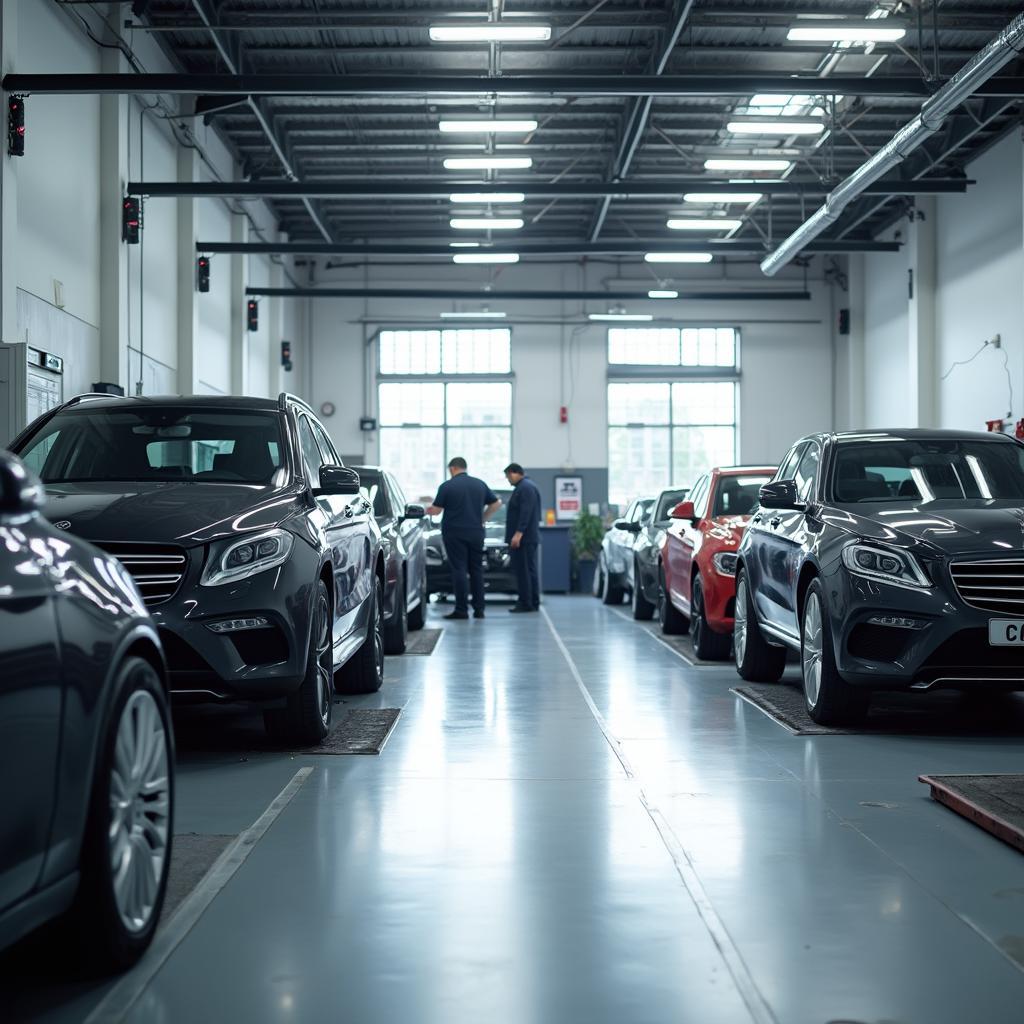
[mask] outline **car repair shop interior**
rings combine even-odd
[[[1024,1014],[1024,9],[1009,0],[5,0],[0,7],[0,325],[0,1021],[55,1024],[357,1021],[387,1024],[1012,1024]]]

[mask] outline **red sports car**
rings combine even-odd
[[[671,513],[672,522],[662,543],[658,614],[662,631],[667,634],[686,633],[689,624],[695,652],[699,658],[711,660],[728,658],[730,651],[734,615],[736,550],[751,514],[758,504],[760,487],[774,477],[775,469],[767,467],[714,468],[696,481],[687,500],[680,502]]]

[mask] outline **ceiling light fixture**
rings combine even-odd
[[[644,255],[644,260],[649,263],[690,263],[703,264],[711,262],[712,254],[708,252],[651,252]]]
[[[780,172],[788,170],[792,165],[791,160],[750,157],[746,158],[710,158],[704,161],[704,169],[714,171],[769,171]]]
[[[672,218],[667,221],[667,228],[674,230],[715,231],[735,230],[740,227],[742,223],[741,219],[729,218]]]
[[[787,35],[788,41],[811,42],[819,42],[828,44],[847,43],[855,45],[882,42],[894,42],[903,39],[907,31],[905,26],[886,19],[881,23],[882,19],[874,19],[860,22],[854,21],[823,19],[819,21],[799,21],[790,26]]]
[[[446,133],[504,133],[527,134],[536,130],[538,126],[538,121],[531,119],[523,120],[440,120],[439,125],[439,131]]]
[[[676,299],[679,295],[678,291],[663,289],[653,289],[648,291],[648,297],[651,299]]]
[[[519,255],[515,253],[500,253],[488,252],[470,253],[455,253],[452,258],[454,263],[461,264],[513,264],[519,262]]]
[[[471,25],[432,25],[429,29],[429,36],[432,41],[445,42],[542,42],[551,39],[551,27],[547,25],[522,25],[494,22]]]
[[[818,135],[824,133],[825,127],[824,122],[812,118],[802,119],[780,119],[756,117],[730,121],[726,126],[729,133],[747,135],[775,135],[779,136],[802,135]]]
[[[632,322],[649,322],[654,319],[653,314],[633,314],[625,313],[611,312],[609,313],[592,313],[588,314],[588,318],[593,321]]]
[[[527,169],[532,166],[532,157],[505,157],[483,156],[481,157],[456,157],[446,158],[443,162],[444,168],[450,170],[496,170]]]
[[[464,217],[452,217],[450,221],[450,228],[460,230],[510,230],[521,229],[524,223],[521,218]]]
[[[454,193],[449,196],[450,203],[466,203],[481,204],[497,203],[513,204],[525,202],[525,194],[520,192],[498,192],[488,193],[478,192],[476,193]]]
[[[507,317],[507,312],[494,312],[485,310],[480,312],[460,311],[446,311],[440,313],[440,318],[445,319],[498,319]]]
[[[448,243],[451,248],[476,248],[480,247],[480,242],[474,241],[453,241]]]
[[[684,194],[683,199],[685,203],[702,204],[748,204],[758,201],[763,197],[763,192],[707,193],[693,192]]]

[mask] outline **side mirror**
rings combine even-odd
[[[3,452],[0,456],[0,515],[18,517],[33,515],[39,512],[45,503],[45,492],[39,479],[17,457]]]
[[[319,472],[319,487],[313,489],[313,495],[318,496],[336,496],[355,495],[360,492],[360,479],[357,471],[341,466],[322,465]]]
[[[422,520],[426,514],[425,506],[418,504],[407,504],[404,511],[403,520]]]
[[[692,522],[696,519],[695,509],[692,501],[685,500],[678,503],[671,511],[671,519],[678,520],[684,520]]]
[[[639,533],[641,528],[640,524],[636,522],[631,522],[620,518],[613,523],[613,528],[627,532],[634,533]]]
[[[795,480],[781,480],[762,485],[759,491],[759,502],[762,508],[769,509],[799,509],[803,504],[799,499]]]

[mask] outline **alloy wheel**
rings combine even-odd
[[[703,604],[702,591],[699,582],[696,578],[692,586],[692,612],[690,625],[692,642],[695,650],[700,646],[703,630]]]
[[[329,725],[331,714],[333,667],[332,634],[330,619],[330,610],[326,597],[321,594],[317,607],[316,637],[317,683],[317,705],[321,719],[325,726]]]
[[[384,648],[383,625],[383,591],[379,581],[376,585],[374,616],[374,654],[375,666],[378,680],[382,681],[384,673]]]
[[[745,577],[741,576],[737,588],[735,603],[733,640],[735,661],[737,665],[741,665],[744,658],[747,639],[747,587]]]
[[[131,695],[122,710],[117,728],[109,792],[111,814],[108,838],[114,898],[122,924],[132,933],[142,932],[150,922],[159,893],[167,850],[170,801],[169,764],[165,728],[156,701],[148,691],[140,690]]]
[[[809,707],[816,707],[819,698],[821,682],[823,645],[822,635],[823,627],[821,604],[818,595],[812,592],[808,596],[803,621],[801,656],[803,675],[803,683],[806,700]]]

